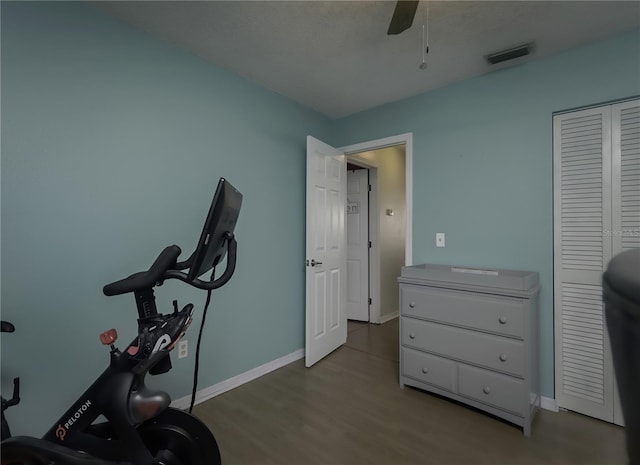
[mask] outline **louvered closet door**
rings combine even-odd
[[[612,256],[611,240],[606,233],[611,227],[611,110],[608,106],[554,116],[554,281],[556,401],[558,406],[608,421],[613,421],[613,370],[603,311],[601,280],[603,270]]]
[[[614,255],[632,248],[640,248],[640,100],[636,100],[617,104],[612,106],[612,186],[613,190],[612,229],[612,242]]]
[[[618,104],[612,105],[612,224],[611,236],[613,256],[621,252],[634,248],[640,248],[640,100],[635,100]],[[623,416],[616,386],[614,392],[614,423],[623,425]]]

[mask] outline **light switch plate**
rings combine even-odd
[[[445,234],[443,233],[436,233],[436,247],[445,247]]]

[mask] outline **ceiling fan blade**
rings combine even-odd
[[[411,27],[416,13],[419,1],[417,0],[413,1],[402,0],[398,0],[395,7],[394,11],[387,33],[389,35],[396,35]]]

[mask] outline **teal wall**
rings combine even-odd
[[[9,394],[13,375],[22,377],[23,403],[7,413],[15,434],[41,434],[107,365],[108,350],[99,344],[98,334],[116,326],[123,346],[136,335],[136,311],[132,296],[104,297],[102,285],[148,267],[165,245],[179,244],[187,255],[195,247],[218,177],[225,176],[245,195],[238,226],[239,260],[236,274],[229,284],[214,294],[204,337],[199,386],[203,388],[300,349],[304,344],[304,154],[307,134],[329,139],[330,120],[170,45],[154,39],[82,3],[2,3],[2,302],[2,318],[15,322],[18,333],[2,336],[2,393]],[[191,355],[182,361],[174,357],[174,371],[149,381],[167,389],[175,399],[190,393],[195,345],[205,293],[171,281],[155,292],[162,309],[169,310],[172,298],[196,304],[197,316],[188,335]]]
[[[200,387],[206,387],[299,349],[304,343],[304,152],[307,133],[338,146],[409,132],[414,134],[413,261],[530,269],[542,273],[542,349],[543,395],[553,398],[551,112],[640,93],[640,36],[638,31],[510,69],[493,73],[334,122],[166,43],[158,41],[82,3],[2,2],[2,71],[1,250],[2,318],[14,321],[19,332],[2,336],[2,392],[8,393],[13,375],[23,379],[23,404],[8,414],[16,434],[40,434],[106,365],[107,351],[98,344],[98,333],[116,326],[125,345],[135,334],[135,309],[131,296],[105,298],[101,285],[148,266],[165,244],[177,243],[188,253],[194,246],[218,176],[225,176],[246,195],[237,231],[240,257],[235,279],[214,295],[203,345]],[[174,371],[149,381],[168,390],[174,398],[189,394],[199,312],[189,334],[191,357],[174,361]],[[170,281],[157,291],[158,302],[168,308],[173,297],[203,307],[204,293]],[[447,233],[447,248],[435,249],[435,231]]]
[[[553,325],[553,291],[552,112],[640,94],[640,31],[634,31],[611,39],[459,83],[419,96],[384,106],[337,121],[333,140],[337,147],[408,132],[413,132],[413,263],[434,263],[533,270],[541,274],[541,369],[542,395],[554,398]],[[435,232],[446,232],[446,248],[435,248]]]

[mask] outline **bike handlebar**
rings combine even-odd
[[[163,276],[166,271],[174,266],[178,257],[182,251],[177,245],[173,245],[165,248],[147,271],[136,273],[128,277],[104,286],[103,291],[105,295],[110,296],[123,294],[137,290],[151,288],[159,282],[163,281]]]
[[[176,261],[182,250],[176,245],[169,246],[165,248],[147,271],[136,273],[128,277],[104,286],[103,293],[108,296],[113,296],[146,289],[152,289],[155,285],[160,284],[166,279],[178,279],[199,289],[208,290],[217,289],[228,282],[234,274],[237,256],[237,243],[232,233],[227,233],[227,250],[228,254],[224,273],[217,280],[205,281],[198,279],[189,280],[187,274],[180,271],[190,266],[191,259],[181,262]]]
[[[7,332],[11,333],[15,331],[15,328],[13,324],[7,321],[0,321],[0,331],[3,332]]]

